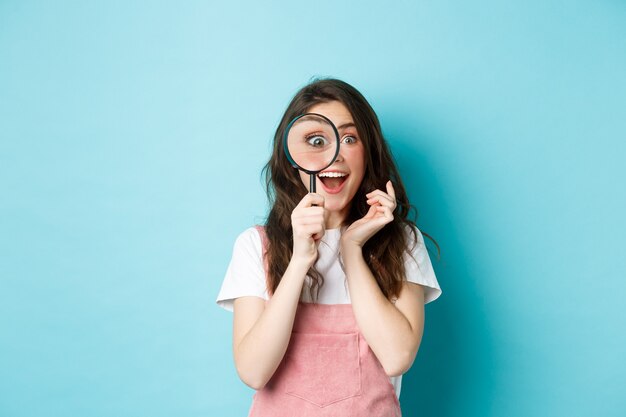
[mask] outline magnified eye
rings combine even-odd
[[[307,137],[306,139],[308,143],[315,147],[322,147],[329,143],[328,142],[327,139],[320,135],[316,134],[317,135],[312,135]]]

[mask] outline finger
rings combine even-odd
[[[300,208],[293,211],[291,216],[292,220],[305,217],[318,216],[324,216],[325,212],[323,207],[317,207],[315,206],[311,207]]]
[[[320,239],[324,236],[325,232],[323,225],[319,225],[316,227],[312,227],[310,230],[310,236],[316,241]]]
[[[393,200],[390,195],[378,189],[366,194],[366,198],[367,196],[368,198],[376,195],[379,195],[387,197],[390,201],[394,201]]]
[[[316,193],[307,193],[298,204],[296,208],[306,207],[310,207],[314,204],[316,204],[323,207],[324,199],[325,198],[321,195]]]
[[[397,205],[397,201],[395,196],[395,192],[391,181],[388,181],[386,185],[389,194],[377,189],[365,195],[369,198],[378,195],[382,196],[386,198],[391,202],[393,203],[392,206],[394,210]]]
[[[393,215],[389,207],[380,206],[376,206],[377,213],[378,212],[382,212],[383,216],[388,219],[391,220],[393,220]]]
[[[324,231],[324,227],[322,224],[316,223],[318,224],[310,224],[302,225],[300,226],[300,230],[305,233],[311,235],[309,234],[319,233]]]
[[[391,180],[389,180],[386,185],[387,191],[393,201],[395,201],[396,200],[395,191],[393,187],[393,184]]]
[[[324,233],[324,228],[322,225],[318,224],[310,224],[306,225],[301,225],[299,228],[299,234],[303,236],[317,236]]]
[[[309,207],[302,207],[294,209],[294,214],[299,217],[305,216],[318,215],[324,215],[326,209],[324,207],[316,206],[311,206]]]
[[[369,204],[373,204],[377,202],[382,205],[388,207],[392,210],[395,209],[395,202],[391,201],[388,197],[377,195],[375,195],[367,200],[368,205]]]
[[[364,218],[367,219],[373,218],[376,214],[377,213],[377,209],[376,208],[380,206],[370,206],[370,207]]]
[[[374,192],[370,193],[371,195],[369,196],[368,203],[370,200],[374,201],[378,198],[381,204],[386,204],[383,202],[388,202],[391,209],[395,208],[396,203],[395,199],[393,199],[387,194],[379,190],[375,190]]]
[[[391,222],[393,219],[388,216],[383,210],[384,208],[380,206],[375,206],[374,209],[374,215],[367,219],[368,223],[378,224],[382,226]]]
[[[316,223],[300,224],[298,228],[301,231],[319,231],[324,229],[324,225],[323,224],[318,222],[319,223]]]
[[[316,215],[314,216],[307,216],[299,217],[295,219],[293,219],[292,223],[296,225],[323,224],[324,224],[324,216],[322,215]]]

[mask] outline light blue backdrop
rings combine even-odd
[[[622,1],[520,1],[284,2],[46,2],[2,0],[0,8],[0,416],[245,416],[253,393],[236,375],[231,354],[232,316],[214,304],[237,234],[263,219],[267,208],[260,177],[275,126],[293,93],[315,75],[340,77],[358,87],[377,110],[419,215],[418,226],[435,237],[443,250],[441,262],[432,257],[444,295],[427,308],[427,325],[418,358],[404,379],[401,401],[405,416],[612,416],[626,415],[626,372],[623,298],[626,292],[625,232],[626,124],[626,4]]]

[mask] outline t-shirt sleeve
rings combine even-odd
[[[228,311],[233,312],[233,302],[235,298],[246,296],[256,296],[266,300],[269,298],[267,293],[264,267],[263,265],[261,240],[258,232],[255,227],[250,227],[241,233],[236,239],[233,248],[232,258],[229,264],[216,301],[218,305]]]
[[[408,281],[422,285],[424,288],[424,305],[436,299],[443,293],[437,280],[424,240],[423,236],[419,229],[415,228],[418,240],[416,246],[412,246],[415,241],[412,233],[407,226],[408,240],[409,249],[411,249],[411,255],[405,252],[404,255],[406,276]]]

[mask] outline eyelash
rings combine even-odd
[[[343,142],[346,138],[353,138],[354,140],[355,141],[351,144],[356,143],[357,140],[358,142],[358,139],[356,135],[349,134],[349,135],[344,136],[344,138],[339,142]],[[305,138],[305,140],[309,141],[311,137],[312,138],[321,135],[318,133],[314,133],[307,135]]]

